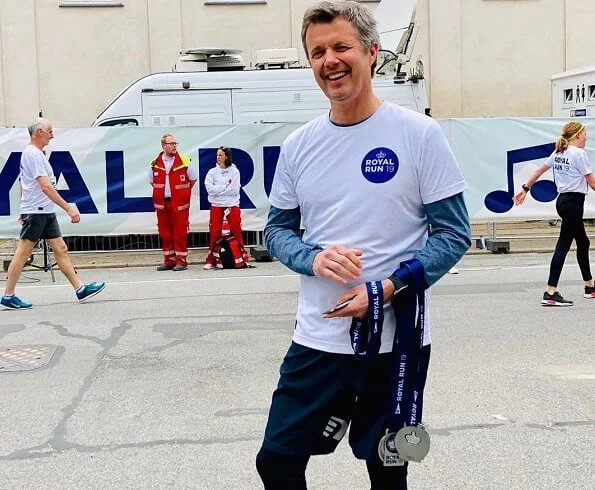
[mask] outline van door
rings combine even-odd
[[[235,124],[261,122],[265,123],[282,122],[307,122],[328,111],[330,107],[329,101],[317,85],[310,88],[280,89],[252,89],[234,90],[234,120]]]
[[[143,126],[181,126],[204,125],[223,125],[232,124],[231,90],[195,90],[191,89],[181,90],[163,90],[145,89],[142,93]]]

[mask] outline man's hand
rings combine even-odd
[[[350,317],[360,318],[366,316],[369,303],[366,285],[362,284],[346,292],[338,299],[337,303],[340,303],[350,298],[353,298],[346,307],[329,314],[323,314],[323,318]],[[388,279],[382,280],[383,292],[383,304],[389,301],[392,297],[394,290],[394,284]]]
[[[347,284],[348,280],[354,280],[361,276],[362,262],[360,258],[363,252],[358,249],[347,248],[339,245],[334,245],[318,253],[315,257],[313,264],[313,271],[316,276],[330,279],[342,285]]]
[[[77,223],[80,222],[80,215],[79,213],[74,207],[70,206],[67,212],[69,217],[71,218],[71,222],[73,223]]]

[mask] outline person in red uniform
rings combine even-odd
[[[187,240],[189,224],[189,210],[192,189],[197,179],[197,172],[188,156],[179,154],[177,150],[178,143],[173,135],[167,133],[162,136],[161,140],[162,152],[150,162],[150,176],[149,180],[153,188],[153,200],[157,216],[158,230],[161,241],[164,260],[163,264],[156,269],[160,271],[171,270],[178,271],[187,270],[187,257],[188,253]]]
[[[210,235],[209,246],[209,254],[206,259],[204,270],[214,269],[216,265],[216,260],[213,254],[216,242],[221,238],[224,219],[226,219],[231,233],[236,239],[242,251],[244,262],[249,264],[249,257],[245,249],[242,233],[240,201],[240,172],[232,160],[231,148],[220,146],[217,151],[215,166],[209,170],[205,178],[205,185],[211,207],[210,208],[209,231]]]

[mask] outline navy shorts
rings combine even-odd
[[[378,457],[377,446],[380,439],[385,434],[392,360],[392,353],[381,354],[374,360],[357,360],[354,355],[322,352],[292,342],[280,369],[280,380],[273,396],[263,443],[264,448],[279,454],[304,456],[332,453],[345,434],[350,423],[349,442],[355,456],[360,459],[370,460]],[[427,366],[430,355],[430,345],[422,349],[422,360]]]
[[[46,214],[21,214],[22,224],[20,238],[36,242],[41,239],[50,239],[62,237],[59,226],[55,213],[50,213]]]

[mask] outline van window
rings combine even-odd
[[[105,121],[99,124],[99,126],[137,126],[139,125],[137,120],[132,118],[127,118],[125,119],[120,119]]]

